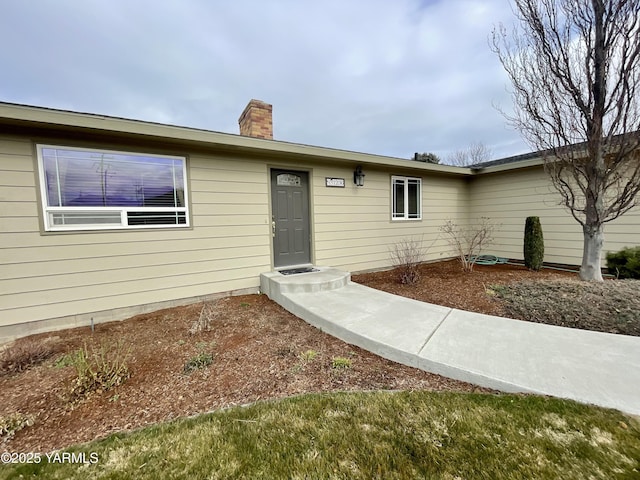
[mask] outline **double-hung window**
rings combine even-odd
[[[37,146],[44,216],[45,230],[53,231],[144,228],[173,227],[187,227],[189,223],[186,182],[186,158],[180,157],[43,145]]]
[[[417,178],[400,176],[392,176],[391,184],[392,192],[392,220],[419,220],[422,218],[421,185],[421,178]]]

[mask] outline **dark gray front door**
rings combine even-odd
[[[308,177],[306,172],[273,169],[271,173],[272,211],[272,225],[274,256],[274,266],[278,267],[310,263],[310,243]]]

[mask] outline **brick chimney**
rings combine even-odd
[[[248,104],[239,118],[240,135],[266,139],[273,139],[272,105],[266,103],[259,100],[252,99]]]

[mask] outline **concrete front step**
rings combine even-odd
[[[325,267],[312,267],[318,271],[313,272],[288,275],[284,275],[276,271],[260,274],[260,291],[271,299],[277,302],[281,299],[283,294],[292,293],[309,293],[339,289],[347,285],[350,281],[350,272],[346,272],[335,268]]]

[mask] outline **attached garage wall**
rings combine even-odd
[[[526,216],[540,216],[545,242],[545,262],[580,265],[582,258],[582,250],[583,240],[581,227],[566,209],[559,205],[559,198],[542,167],[527,168],[491,174],[484,174],[474,177],[470,183],[470,210],[472,219],[486,216],[501,224],[495,235],[495,242],[483,252],[516,259],[523,259],[523,239]],[[636,208],[614,221],[605,225],[605,237],[604,252],[618,250],[626,246],[640,245],[640,208]],[[606,266],[604,255],[602,265]]]
[[[28,332],[51,328],[46,319],[58,318],[56,326],[88,325],[92,316],[96,322],[121,318],[164,305],[180,303],[182,299],[205,297],[221,292],[240,291],[257,291],[259,274],[270,269],[270,249],[268,231],[268,191],[264,163],[187,152],[190,201],[193,228],[50,233],[41,234],[33,144],[30,138],[0,137],[0,337],[14,336],[21,333],[9,327],[31,321]],[[128,151],[131,147],[109,144],[104,148]],[[144,146],[141,150],[150,153],[168,153]]]

